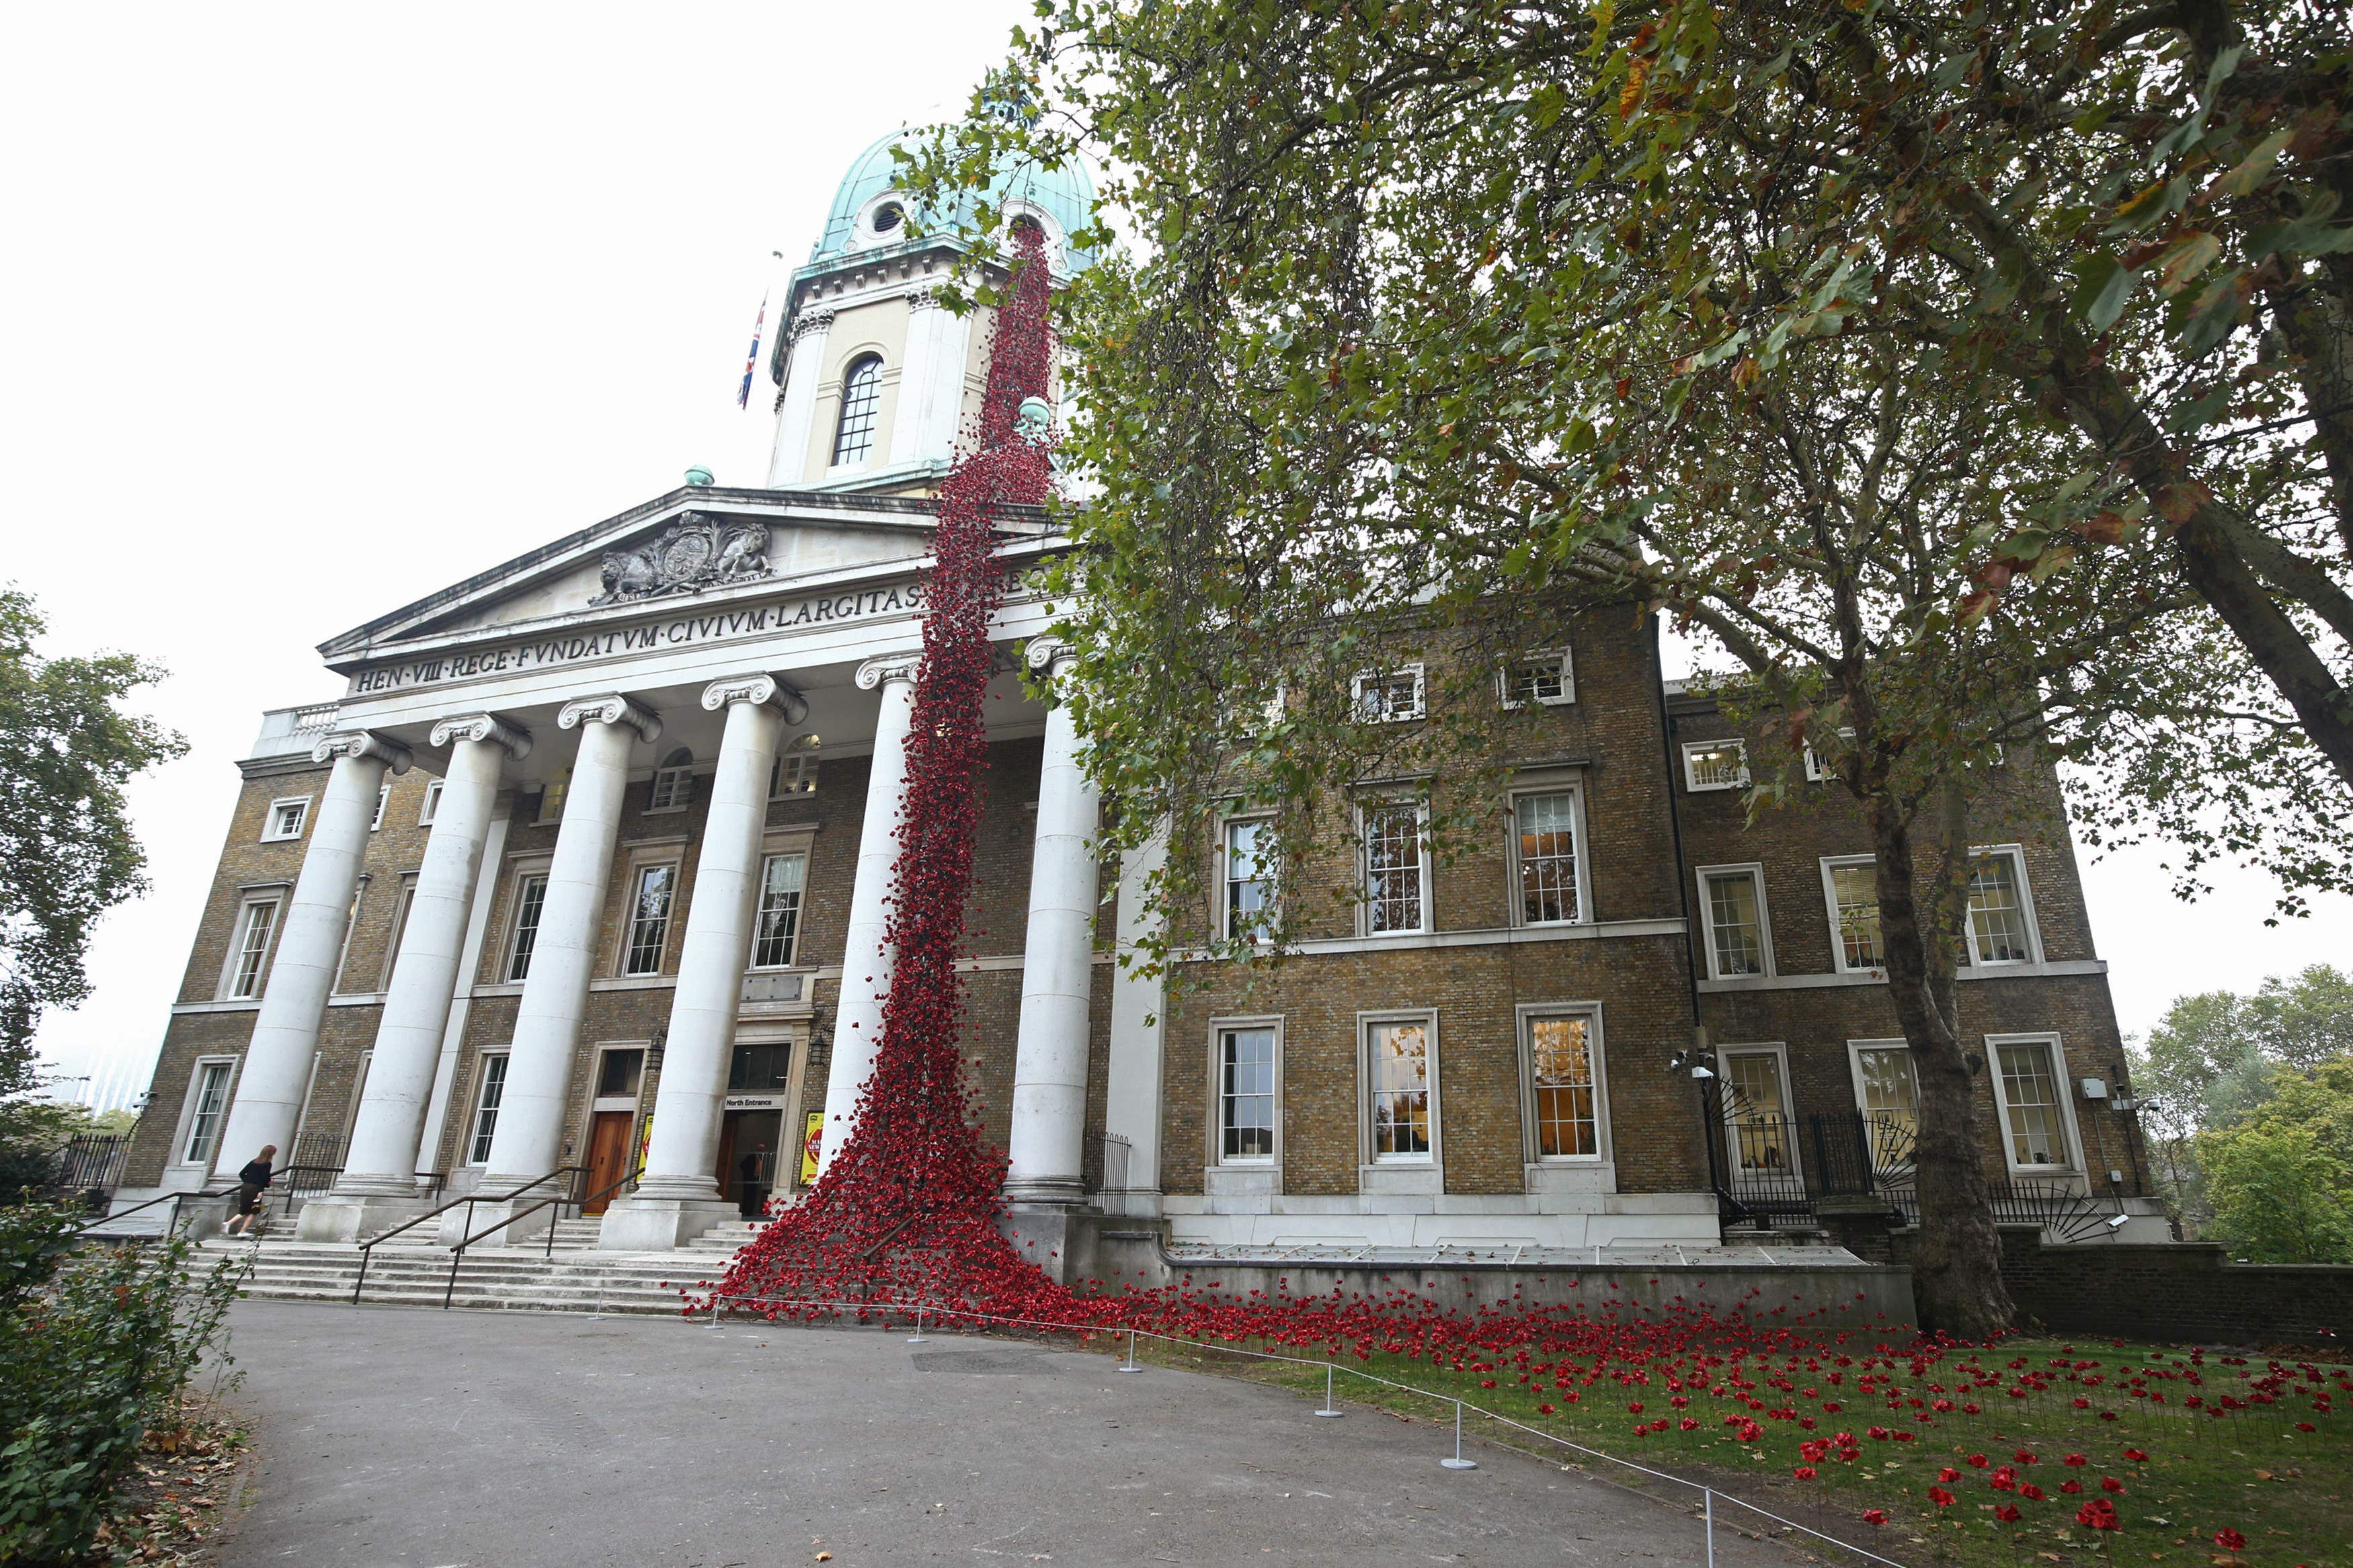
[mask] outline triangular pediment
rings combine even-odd
[[[321,644],[320,652],[332,668],[371,660],[400,647],[496,628],[533,628],[640,612],[649,605],[693,603],[715,595],[733,601],[769,586],[785,593],[797,584],[913,568],[930,554],[936,507],[931,500],[696,486],[677,490],[451,585]],[[1018,532],[1044,529],[1032,509],[1010,509],[1025,515],[1008,520]]]

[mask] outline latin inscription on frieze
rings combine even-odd
[[[613,629],[561,634],[527,641],[493,643],[479,648],[370,668],[353,677],[352,695],[372,694],[486,675],[547,668],[636,651],[652,652],[670,647],[726,640],[922,608],[922,584],[910,584],[809,599],[796,603],[711,613]]]

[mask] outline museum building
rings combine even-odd
[[[664,1249],[807,1186],[839,1138],[871,1063],[892,959],[884,931],[935,491],[983,394],[990,312],[954,313],[934,292],[960,260],[952,237],[911,237],[889,136],[854,162],[784,306],[773,356],[776,437],[763,485],[688,484],[332,638],[320,649],[343,696],[264,715],[140,1121],[121,1196],[216,1187],[268,1143],[303,1190],[299,1235],[328,1242],[370,1237],[462,1192],[527,1202],[571,1181],[614,1250]],[[1525,754],[1496,801],[1493,843],[1440,864],[1411,795],[1387,789],[1356,803],[1356,836],[1312,874],[1356,882],[1271,973],[1198,959],[1173,986],[1115,962],[1144,931],[1145,864],[1097,862],[1098,809],[1057,684],[1073,672],[1023,574],[1066,545],[1046,512],[1011,508],[998,530],[1011,590],[998,616],[969,973],[973,1080],[1016,1205],[1080,1206],[1163,1226],[1170,1242],[1225,1249],[1715,1244],[1727,1232],[1814,1233],[1850,1187],[1898,1195],[1917,1097],[1881,963],[1868,837],[1849,799],[1804,758],[1801,806],[1746,818],[1741,785],[1769,759],[1702,693],[1662,679],[1655,627],[1620,612],[1579,615],[1497,677]],[[2055,774],[2041,755],[2011,749],[1975,858],[1959,1012],[1980,1058],[1987,1166],[2009,1203],[2065,1241],[2093,1215],[2154,1240],[2165,1227],[2144,1184],[2104,963],[2095,956]],[[1042,227],[1059,277],[1078,272],[1092,189],[1079,171],[1002,175],[991,198]],[[1208,851],[1223,911],[1282,896],[1240,806]],[[1422,669],[1367,670],[1368,723],[1424,718]]]

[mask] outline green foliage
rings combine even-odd
[[[49,1205],[27,1205],[0,1211],[0,1563],[66,1561],[89,1552],[115,1506],[115,1492],[150,1426],[171,1420],[179,1394],[208,1352],[223,1354],[226,1311],[237,1294],[236,1265],[226,1258],[206,1273],[192,1274],[193,1245],[180,1239],[150,1247],[99,1248],[77,1255],[69,1231],[87,1216]]]
[[[47,1136],[26,1100],[38,1081],[31,1040],[44,1008],[76,1005],[89,994],[83,959],[95,921],[109,908],[144,890],[143,855],[132,837],[121,789],[131,777],[185,751],[181,737],[118,706],[135,689],[161,679],[161,668],[127,655],[44,658],[34,647],[47,627],[27,595],[0,588],[0,1142],[21,1152]]]
[[[2308,1075],[2283,1075],[2274,1096],[2232,1125],[2203,1133],[2197,1140],[2198,1157],[2204,1167],[2218,1234],[2242,1257],[2255,1262],[2353,1263],[2353,1056],[2325,1062]]]

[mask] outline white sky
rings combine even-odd
[[[391,14],[319,5],[8,6],[0,17],[0,210],[16,215],[0,265],[1,576],[33,593],[52,621],[51,652],[123,648],[164,660],[172,677],[147,703],[192,742],[188,757],[132,787],[136,827],[152,858],[153,895],[107,917],[92,952],[93,1001],[45,1023],[41,1043],[62,1071],[143,1079],[184,966],[259,711],[336,695],[312,649],[327,636],[670,489],[697,461],[728,484],[759,479],[770,430],[765,374],[745,414],[733,401],[762,289],[805,257],[848,160],[881,133],[955,110],[1029,7],[1020,0],[912,0],[849,5],[641,6],[411,5]],[[2126,1028],[2144,1028],[2179,991],[2254,985],[2263,975],[2347,955],[2353,904],[2279,931],[2262,927],[2269,896],[2245,879],[2193,910],[2172,903],[2148,854],[2090,870],[2094,919]]]

